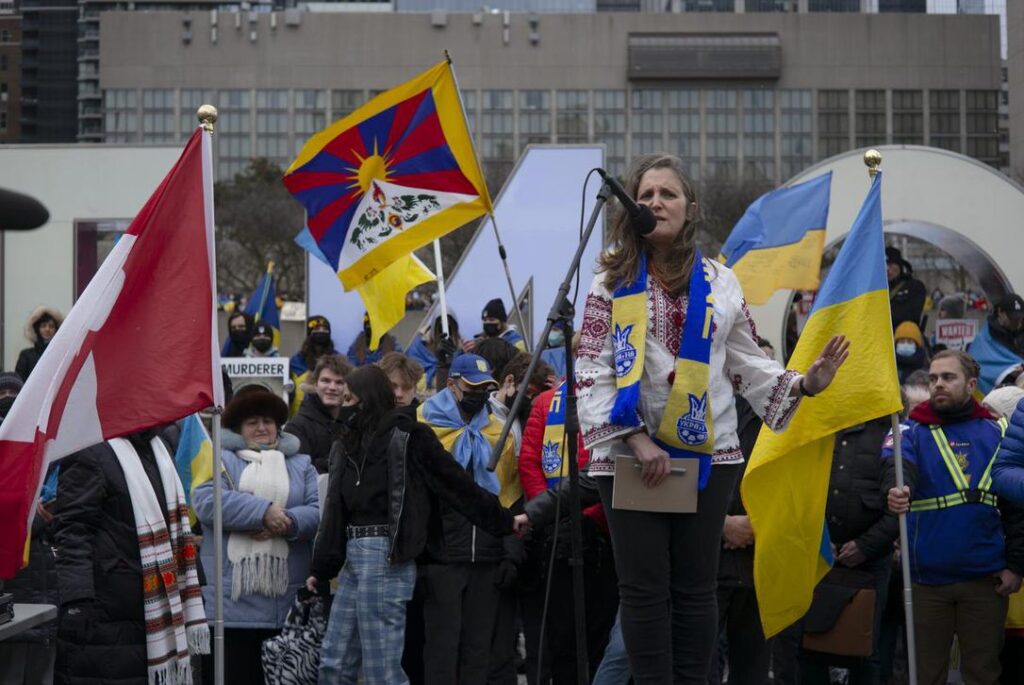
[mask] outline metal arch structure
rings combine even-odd
[[[993,168],[960,154],[936,148],[911,145],[877,146],[882,155],[882,213],[885,232],[921,239],[943,250],[975,275],[991,301],[1010,291],[1017,292],[1024,288],[1024,261],[1017,258],[1014,241],[1024,216],[1024,187]],[[854,149],[811,166],[784,184],[790,186],[830,171],[833,175],[829,216],[825,241],[828,246],[843,238],[849,230],[870,185],[863,155],[866,149]],[[761,334],[781,351],[785,336],[785,325],[793,292],[777,291],[767,303],[749,307]]]

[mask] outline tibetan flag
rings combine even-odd
[[[831,171],[809,181],[790,187],[776,189],[760,197],[750,205],[723,245],[721,252],[724,263],[735,272],[748,302],[752,304],[764,304],[778,289],[817,290],[820,282],[820,266],[830,201]]]
[[[779,434],[761,430],[740,489],[756,536],[754,567],[755,585],[765,636],[773,636],[802,617],[810,606],[814,588],[834,561],[824,519],[835,433],[848,427],[899,411],[901,407],[892,337],[880,202],[881,173],[878,174],[844,243],[815,300],[814,306],[790,362],[790,367],[805,372],[832,336],[844,333],[850,342],[849,356],[829,387],[817,397],[803,399],[789,427]]]
[[[310,138],[283,178],[285,186],[307,210],[307,228],[320,253],[338,275],[346,291],[357,288],[406,255],[470,221],[492,211],[492,204],[474,151],[450,63],[443,61],[415,78],[377,96],[361,108]]]
[[[213,465],[212,442],[198,414],[192,414],[184,419],[181,426],[178,445],[174,458],[177,472],[182,483],[192,524],[195,524],[194,513],[191,508],[191,493],[196,486],[212,479]]]
[[[273,268],[273,262],[270,262],[266,271],[248,300],[244,311],[253,317],[255,323],[264,322],[274,327],[276,331],[280,331],[280,316],[276,301],[276,289],[272,278]]]
[[[216,321],[212,159],[210,136],[197,129],[187,143],[180,158],[120,238],[47,347],[0,428],[0,578],[12,578],[21,564],[25,542],[48,465],[64,456],[106,440],[172,422],[212,405],[224,405]]]

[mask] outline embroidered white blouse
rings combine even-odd
[[[732,271],[721,264],[704,261],[710,264],[714,302],[709,386],[714,435],[713,465],[743,463],[738,437],[734,393],[742,395],[771,430],[779,431],[787,426],[799,403],[800,397],[790,397],[791,387],[799,381],[800,375],[767,358],[757,345],[757,333],[738,282]],[[615,467],[609,451],[616,440],[636,431],[636,427],[616,425],[608,421],[617,391],[612,334],[612,295],[604,285],[604,273],[597,273],[587,296],[576,365],[579,420],[584,442],[590,453],[589,475],[613,475]],[[648,325],[639,409],[643,429],[653,434],[659,425],[669,394],[687,306],[687,296],[674,298],[649,276],[647,287]]]

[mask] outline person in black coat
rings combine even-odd
[[[825,515],[829,536],[834,548],[835,566],[830,575],[836,584],[843,585],[839,575],[853,579],[856,571],[876,590],[874,626],[874,653],[869,658],[842,657],[802,651],[800,658],[800,683],[810,685],[830,683],[828,665],[849,668],[849,685],[865,685],[877,682],[879,677],[878,642],[882,614],[887,600],[894,542],[898,536],[898,519],[886,508],[882,490],[885,463],[881,458],[882,445],[891,427],[890,416],[885,417],[845,429],[836,435]],[[829,582],[829,575],[823,582]]]
[[[514,525],[512,513],[501,506],[496,496],[476,485],[472,477],[446,452],[430,427],[412,420],[405,412],[395,409],[394,392],[382,369],[368,364],[348,375],[349,398],[340,418],[348,428],[331,451],[329,483],[307,589],[324,588],[344,568],[321,653],[321,682],[354,681],[360,660],[365,682],[404,682],[401,664],[407,602],[411,599],[416,573],[415,561],[438,526],[437,507],[441,500],[496,536],[510,534]],[[369,635],[378,637],[374,642],[353,640],[352,635]],[[369,602],[377,609],[371,613],[357,610]]]
[[[31,347],[21,350],[16,363],[15,371],[23,381],[27,381],[50,341],[56,333],[64,318],[57,310],[46,307],[40,306],[31,313],[26,324],[25,333],[26,338],[32,343]]]
[[[905,320],[920,325],[924,306],[927,296],[926,288],[920,280],[914,278],[912,265],[902,257],[900,250],[890,246],[885,249],[892,323],[893,329]]]
[[[60,602],[55,681],[59,685],[87,685],[116,682],[120,685],[148,685],[146,636],[141,558],[132,502],[123,470],[111,446],[104,442],[74,453],[61,461],[53,524]],[[163,500],[163,485],[150,442],[157,432],[152,430],[125,436],[138,455],[159,502]]]
[[[345,377],[353,370],[352,366],[342,355],[332,354],[321,357],[315,365],[310,383],[306,383],[303,388],[304,395],[298,411],[282,430],[296,436],[300,442],[299,452],[309,455],[318,473],[327,474],[329,457],[332,445],[342,432],[343,425],[338,419],[346,387]]]

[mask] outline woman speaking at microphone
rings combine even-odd
[[[771,430],[784,430],[803,396],[811,397],[827,388],[848,353],[843,337],[832,338],[805,376],[788,370],[763,354],[739,284],[731,270],[702,256],[696,245],[697,199],[677,156],[648,154],[634,161],[625,190],[655,216],[655,229],[641,236],[623,211],[612,226],[610,247],[599,258],[597,273],[587,297],[576,368],[581,432],[591,455],[589,473],[596,479],[609,521],[620,588],[621,626],[636,685],[705,682],[717,635],[716,574],[724,517],[743,458],[736,433],[735,392],[745,397]],[[684,467],[698,470],[696,513],[656,513],[612,508],[615,454],[633,454],[641,467],[643,484],[655,489],[668,477],[677,458],[688,458]]]

